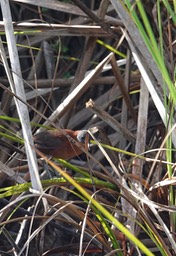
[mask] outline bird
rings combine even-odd
[[[55,129],[51,130],[46,130],[38,133],[33,137],[34,141],[35,148],[44,154],[50,156],[54,158],[59,158],[65,160],[69,160],[79,155],[84,152],[68,138],[65,134],[69,135],[69,136],[77,142],[86,149],[86,140],[87,130],[77,130],[75,131],[67,129],[62,129],[62,131]]]

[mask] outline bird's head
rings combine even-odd
[[[88,130],[81,130],[80,131],[79,130],[77,134],[76,138],[77,136],[77,141],[81,143],[85,143],[86,141],[86,135],[88,134],[87,131]]]

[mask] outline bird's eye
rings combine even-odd
[[[77,135],[77,140],[82,143],[85,143],[85,139],[87,132],[87,130],[81,130]]]

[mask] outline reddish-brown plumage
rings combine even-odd
[[[81,145],[85,147],[85,143],[83,143],[86,135],[86,131],[85,130],[75,131],[64,129],[64,133],[58,130],[47,130],[37,134],[34,137],[34,142],[36,149],[42,152],[43,154],[58,158],[65,159],[63,160],[68,160],[75,157],[80,155],[83,151],[68,139],[64,134],[65,133],[67,134]]]

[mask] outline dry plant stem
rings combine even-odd
[[[70,93],[74,90],[79,83],[84,79],[86,72],[88,69],[92,55],[96,45],[96,37],[89,37],[86,41],[86,45],[84,50],[82,54],[81,60],[80,60],[78,68],[75,75],[74,82],[70,90]],[[103,19],[106,13],[106,10],[108,6],[109,2],[110,1],[104,0],[100,6],[98,12],[97,11],[97,16],[100,16],[101,19]],[[70,116],[68,112],[67,115],[63,118],[61,119],[61,123],[65,128],[69,121],[71,114]]]
[[[53,88],[55,88],[64,87],[62,88],[68,87],[72,85],[74,81],[74,78],[64,79],[60,78],[58,79],[59,78],[55,79],[53,86]],[[93,83],[93,85],[101,85],[103,83],[105,85],[110,85],[116,82],[114,76],[110,76],[112,77],[98,77]],[[37,88],[51,88],[53,81],[52,79],[38,79],[37,82]],[[35,88],[35,81],[33,80],[27,80],[26,82],[25,80],[26,86],[27,87],[28,87],[28,83],[29,85]],[[0,78],[0,82],[6,85],[8,85],[8,80],[6,79]]]
[[[142,195],[142,197],[137,194],[132,190],[125,186],[121,188],[123,189],[122,190],[124,195],[124,199],[129,202],[138,213],[139,215],[142,219],[150,228],[154,233],[157,238],[160,242],[167,253],[167,255],[172,256],[167,245],[166,245],[165,241],[161,235],[159,233],[150,217],[150,215],[149,217],[145,208],[143,209],[140,203],[141,202],[143,202],[151,208],[154,208],[152,209],[153,213],[155,208],[156,211],[156,206],[155,202],[153,202],[150,200],[144,195]],[[127,193],[127,191],[125,191],[125,187],[126,188],[130,194]],[[167,209],[169,208],[167,207],[166,207]],[[137,199],[139,200],[134,200]],[[161,207],[162,209],[162,204]],[[156,212],[155,210],[155,214]],[[162,224],[161,226],[163,226]],[[123,197],[122,198],[123,200]]]
[[[47,73],[47,77],[51,79],[52,79],[52,83],[50,92],[48,97],[47,100],[45,108],[44,108],[42,113],[45,114],[48,108],[50,108],[50,104],[49,106],[50,101],[52,101],[53,88],[53,84],[54,84],[58,67],[59,62],[59,58],[61,49],[59,48],[56,64],[54,63],[53,58],[54,60],[54,55],[52,50],[49,45],[48,42],[44,41],[42,44],[42,46],[44,53],[45,65]]]
[[[84,78],[89,65],[90,65],[90,61],[96,44],[96,39],[91,37],[89,37],[86,42],[85,48],[82,54],[82,56],[77,69],[74,79],[74,81],[70,89],[70,92],[72,92],[76,87]]]
[[[100,4],[99,9],[97,13],[97,15],[100,19],[104,19],[107,12],[107,11],[109,4],[109,0],[102,0]]]
[[[161,89],[158,85],[155,78],[154,78],[152,73],[148,66],[147,65],[146,61],[144,60],[142,56],[138,51],[128,35],[127,33],[126,36],[126,37],[130,45],[134,59],[138,67],[142,77],[145,82],[153,100],[157,109],[160,108],[161,108],[163,112],[165,111],[164,104],[163,93]],[[164,118],[162,114],[158,111],[161,116],[162,119],[164,119]],[[149,81],[150,83],[148,84],[147,82]],[[163,120],[164,124],[166,122]],[[158,107],[157,105],[158,102]]]
[[[89,37],[86,43],[86,45],[80,61],[75,75],[74,81],[70,89],[69,93],[71,93],[76,87],[84,78],[89,65],[91,60],[92,54],[96,45],[96,39],[91,37]],[[60,124],[64,125],[63,126],[63,127],[67,127],[69,120],[71,117],[71,113],[73,108],[74,107],[70,106],[70,110],[68,114],[68,111],[67,114],[60,120]],[[75,102],[76,104],[76,101]]]
[[[25,101],[25,94],[23,84],[21,77],[22,77],[20,65],[19,60],[13,28],[9,3],[8,1],[2,0],[1,3],[2,12],[5,26],[6,36],[8,43],[8,48],[10,59],[13,78],[13,81],[11,75],[8,76],[11,88],[11,90]],[[36,155],[35,152],[31,146],[31,145],[34,146],[32,138],[32,133],[30,127],[30,122],[28,110],[25,104],[15,98],[15,101],[19,117],[21,121],[22,129],[25,142],[25,146],[29,167],[31,178],[33,188],[39,191],[42,191],[42,188],[38,172],[37,161]],[[1,52],[7,75],[11,73],[10,72],[6,70],[8,69],[8,65],[5,56],[3,56],[3,47],[1,43]]]
[[[144,152],[145,150],[146,134],[147,130],[148,110],[148,106],[149,94],[146,86],[142,78],[141,80],[140,98],[139,105],[138,118],[137,131],[135,149],[135,154],[140,154]],[[136,219],[137,217],[137,212],[133,208],[128,202],[123,201],[124,205],[125,213],[127,209],[127,211],[130,217],[127,221],[127,225],[129,226],[133,233],[140,231],[135,228],[136,227],[135,222],[130,218]],[[132,169],[132,173],[135,176],[139,177],[139,179],[142,178],[143,163],[143,159],[136,158]],[[142,188],[141,181],[138,182],[137,180],[132,180],[131,183],[132,183],[132,187],[135,192],[140,194],[142,192]]]
[[[28,75],[27,82],[25,81],[24,80],[25,84],[25,88],[26,86],[28,89],[28,81],[34,79],[32,85],[35,88],[39,88],[38,84],[38,80],[37,77],[39,77],[44,63],[44,60],[43,51],[38,51],[36,56],[34,61],[34,57],[33,59],[33,64],[31,69]],[[28,40],[28,45],[30,44]],[[31,49],[31,53],[32,55],[32,51]],[[30,81],[29,84],[31,85]],[[52,85],[52,80],[51,83]],[[51,85],[50,86],[51,88]]]
[[[124,84],[126,91],[128,92],[130,87],[130,83],[131,67],[131,52],[129,49],[127,52],[127,62],[125,67],[125,71]],[[121,118],[121,122],[122,126],[127,127],[128,127],[128,111],[127,106],[123,97],[122,107]],[[121,138],[119,143],[119,147],[122,149],[125,149],[127,144],[127,142],[126,138]]]
[[[138,29],[134,23],[132,19],[128,14],[122,2],[123,1],[110,0],[121,20],[125,26],[127,31],[136,47],[142,55],[146,62],[149,68],[153,73],[156,79],[161,86],[163,83],[163,79],[161,74],[151,55],[142,38]],[[137,42],[136,44],[134,43]]]
[[[86,225],[88,214],[90,210],[91,206],[91,202],[89,200],[89,203],[88,203],[84,218],[82,222],[82,225],[80,237],[79,250],[79,255],[83,255],[83,251],[82,253],[83,248],[83,244],[84,236]]]
[[[54,75],[54,55],[49,43],[47,41],[43,41],[43,47],[44,55],[44,59],[46,64],[45,66],[46,68],[47,78],[52,79]]]
[[[25,88],[32,87],[36,88],[36,81],[37,83],[37,89],[44,88],[51,88],[53,81],[52,79],[37,79],[37,81],[31,79],[24,80],[25,86]],[[74,81],[74,78],[64,79],[60,78],[56,78],[53,85],[53,88],[55,88],[64,87],[62,88],[68,87],[72,85]],[[93,83],[93,85],[103,85],[101,84],[107,85],[111,85],[115,83],[116,81],[114,77],[115,76],[109,76],[105,77],[98,77]],[[8,80],[5,78],[0,78],[0,83],[7,85],[9,84]],[[7,112],[8,114],[9,104],[5,105],[6,102],[3,103],[5,109],[4,110],[7,108],[6,114]],[[139,80],[137,76],[137,79],[134,78],[134,82]],[[35,69],[39,66],[35,64]],[[3,93],[3,95],[5,99],[8,95],[8,93],[5,97]],[[39,63],[41,64],[41,59],[39,59]],[[32,73],[31,71],[32,75],[29,77],[33,76],[33,71]],[[37,55],[38,57],[38,54]]]
[[[103,109],[107,108],[110,104],[118,98],[121,97],[121,93],[119,88],[116,83],[109,90],[102,95],[99,96],[95,101],[96,105],[101,105],[102,110]],[[92,114],[88,109],[84,108],[78,112],[71,118],[69,123],[68,126],[71,129],[75,129],[76,126],[77,128],[78,123],[81,125],[83,123],[87,120],[92,116]],[[138,75],[137,78],[137,79],[133,77],[133,81],[138,83],[140,80]],[[85,129],[90,126],[87,125],[87,127],[85,127]],[[92,126],[92,123],[91,125]]]
[[[150,171],[147,178],[146,182],[149,183],[149,181],[155,168],[157,161],[161,153],[162,149],[163,149],[165,144],[166,144],[166,142],[169,137],[170,136],[171,136],[176,128],[176,124],[174,124],[172,128],[169,131],[162,142],[161,146],[160,146],[159,150],[158,150],[152,165],[150,169]]]
[[[116,84],[114,86],[102,95],[98,97],[95,101],[96,106],[97,105],[101,105],[102,109],[104,109],[110,105],[114,100],[121,96],[121,93],[119,89]],[[85,108],[81,110],[72,117],[69,123],[69,128],[71,128],[71,129],[77,126],[78,122],[81,124],[85,122],[87,120],[91,118],[92,114],[87,108]]]
[[[149,93],[145,83],[143,79],[141,77],[141,82],[140,97],[138,114],[137,133],[136,137],[135,154],[140,154],[144,152],[145,152],[146,146],[146,139],[147,129],[148,111],[149,97]],[[144,160],[139,158],[137,158],[134,163],[132,172],[133,174],[139,176],[137,177],[142,177],[143,166]]]
[[[40,90],[32,92],[26,93],[27,100],[29,100],[35,98],[37,97],[35,96],[41,97],[39,96],[45,95],[50,92],[50,89],[46,89],[44,90]],[[105,66],[104,66],[101,72],[104,72],[110,70],[112,68],[111,65],[107,65]],[[117,61],[118,65],[119,66],[124,65],[126,62],[126,60],[124,59]],[[92,71],[87,71],[85,76],[86,76],[91,72],[94,70],[90,70]],[[135,82],[139,81],[138,77],[136,80],[135,76],[133,81]],[[51,86],[49,88],[53,85],[53,79],[51,82]],[[26,83],[30,88],[30,84],[26,82]],[[96,84],[94,82],[94,80],[92,84]]]
[[[6,165],[1,162],[0,163],[0,170],[7,175],[12,179],[16,181],[16,182],[20,184],[25,183],[25,180],[24,179],[20,177],[18,173],[14,171]]]
[[[119,132],[114,133],[111,137],[110,135],[108,138],[108,141],[109,139],[111,145],[114,146],[116,146],[119,141],[121,136],[117,133]],[[104,156],[99,148],[94,154],[95,159],[96,159],[100,162],[104,157]],[[91,167],[93,169],[97,167],[97,163],[95,163],[91,158],[89,161],[89,164]],[[100,177],[98,172],[93,171],[93,173],[94,173],[96,177]],[[89,169],[88,165],[86,163],[84,166],[85,169],[87,167]],[[111,171],[109,171],[109,177],[112,177]],[[105,179],[102,177],[101,177],[101,178]],[[116,166],[118,166],[117,164]],[[117,162],[117,159],[116,160]],[[107,180],[107,177],[106,178]]]
[[[66,3],[59,1],[52,0],[48,1],[49,0],[11,0],[15,2],[27,3],[36,6],[44,7],[48,9],[53,9],[53,10],[71,14],[79,16],[79,17],[72,20],[71,21],[72,24],[77,24],[75,25],[82,23],[90,23],[90,20],[87,16],[81,9],[74,5],[67,3]],[[114,25],[115,26],[122,26],[123,28],[123,23],[119,20],[121,19],[114,18],[110,16],[106,15],[106,19],[105,22],[109,24],[109,23]],[[93,13],[97,13],[95,10]],[[25,30],[25,27],[24,29],[21,30]],[[109,9],[112,10],[112,9],[113,8]],[[105,8],[106,10],[106,5]]]
[[[86,71],[91,59],[91,57],[93,53],[94,49],[96,45],[96,38],[89,37],[86,43],[86,46],[83,54],[77,71],[78,73],[75,78],[73,86],[73,88],[78,84],[76,83],[80,83],[83,78],[84,78]],[[100,5],[100,7],[97,13],[98,17],[99,15],[101,19],[103,19],[106,13],[106,8],[107,10],[108,5],[104,4],[106,5]],[[103,2],[103,3],[108,1],[106,0],[101,2]]]
[[[32,37],[30,42],[31,46],[35,46],[36,44],[40,43],[44,40],[52,39],[59,36],[82,36],[86,37],[89,36],[94,37],[113,38],[113,36],[109,34],[106,33],[101,27],[97,25],[93,26],[87,25],[62,25],[50,24],[46,25],[46,24],[41,25],[41,23],[36,24],[32,23],[28,23],[28,27],[26,23],[21,23],[21,24],[17,26],[17,24],[15,27],[17,32],[26,30],[26,33],[30,34],[31,29],[35,29],[34,28],[35,25],[37,31],[36,32],[37,36]],[[117,27],[111,27],[112,31],[114,31],[114,33],[121,33],[120,29]],[[26,44],[28,44],[28,40],[25,40],[21,43]],[[24,47],[20,47],[19,51],[25,50],[24,49]],[[0,29],[0,32],[4,33],[4,29]],[[3,24],[2,21],[0,24]],[[41,29],[40,31],[38,30]],[[42,38],[41,36],[42,33]]]
[[[100,73],[104,65],[108,63],[109,62],[112,55],[111,52],[103,61],[98,64],[96,68],[89,73],[84,79],[68,96],[58,107],[55,112],[51,115],[48,121],[43,124],[47,126],[52,122],[54,122],[58,119],[72,106],[92,84],[92,83],[94,80]]]
[[[164,105],[164,101],[161,92],[157,86],[155,81],[151,72],[146,65],[145,61],[143,59],[140,54],[136,49],[133,43],[128,35],[126,33],[126,37],[130,45],[130,47],[132,50],[133,56],[139,69],[147,87],[150,94],[154,103],[163,122],[166,127],[168,128],[167,120],[169,120],[169,116],[167,112],[166,114],[166,109]],[[176,130],[173,130],[172,135],[172,141],[175,147],[176,147]],[[169,129],[172,129],[170,126]]]
[[[168,256],[172,256],[168,247],[166,244],[165,239],[163,239],[162,235],[159,233],[150,217],[150,215],[149,217],[145,209],[142,209],[141,206],[138,206],[138,212],[139,216],[143,219],[141,220],[144,220],[154,233],[157,238],[160,242],[163,248],[165,248],[165,252],[166,251]]]
[[[6,114],[8,116],[10,111],[10,107],[12,99],[12,97],[13,96],[9,95],[5,90],[2,95],[1,102],[1,111],[3,111],[5,115]],[[4,79],[6,80],[6,86],[9,86],[9,82],[8,79]]]
[[[84,12],[96,23],[100,25],[102,29],[106,31],[109,35],[113,36],[114,38],[118,40],[119,38],[115,32],[114,34],[114,32],[109,25],[110,24],[105,23],[104,20],[101,19],[96,16],[98,15],[96,15],[88,8],[87,7],[82,1],[78,0],[73,0],[74,3]]]
[[[128,109],[131,114],[132,118],[133,118],[135,122],[137,118],[132,104],[128,93],[126,89],[124,81],[119,70],[118,66],[116,62],[115,56],[113,55],[110,61],[114,75],[117,81],[118,85],[119,86],[122,93],[122,95],[126,103]]]
[[[108,145],[112,146],[111,142],[110,141],[110,140],[107,135],[103,129],[99,128],[100,139],[102,143]],[[105,149],[105,150],[111,159],[113,163],[114,163],[117,167],[119,162],[118,159],[117,154],[113,151],[108,149]]]
[[[135,136],[111,116],[106,112],[99,107],[95,105],[95,104],[91,99],[86,103],[86,107],[88,108],[95,114],[100,118],[103,120],[116,131],[121,133],[124,136],[130,141],[133,143],[135,142]]]
[[[51,1],[45,0],[11,0],[15,2],[25,3],[37,6],[45,7],[46,8],[55,10],[76,15],[85,16],[84,12],[83,12],[76,6],[68,3],[60,2],[62,1],[49,0]]]
[[[73,243],[69,245],[64,245],[53,248],[43,253],[42,256],[45,256],[58,255],[62,253],[62,255],[70,255],[70,252],[72,252],[72,255],[78,255],[78,250],[79,244],[77,243],[75,244]],[[98,253],[99,252],[104,252],[104,249],[102,248],[100,248],[102,246],[99,246],[99,249],[98,249],[96,245],[92,244],[87,244],[87,242],[85,242],[82,244],[82,248],[84,251],[81,255],[84,256],[87,254],[83,253],[89,251],[94,251]]]
[[[175,252],[176,255],[176,250],[175,235],[171,233],[169,229],[163,220],[160,216],[159,213],[154,206],[150,205],[149,206],[150,210],[152,211],[158,221],[162,228],[169,240],[170,244],[171,247],[173,252]],[[165,245],[164,248],[166,247]]]

